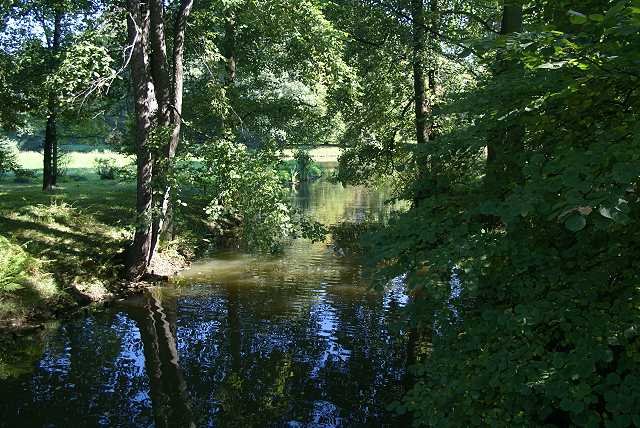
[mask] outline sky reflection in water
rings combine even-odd
[[[370,292],[361,278],[361,267],[351,259],[337,257],[326,244],[297,241],[280,257],[258,257],[229,253],[196,265],[179,279],[176,285],[155,290],[100,313],[66,322],[47,336],[43,352],[32,373],[2,381],[0,420],[2,426],[309,426],[394,426],[397,422],[384,407],[400,395],[405,344],[391,331],[401,327],[401,308],[408,302],[400,277],[383,293]],[[362,189],[319,183],[300,190],[295,203],[327,224],[384,212],[384,195]]]

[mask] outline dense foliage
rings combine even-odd
[[[528,11],[547,11],[554,19],[541,14],[529,16],[528,31],[495,40],[497,58],[490,50],[485,57],[488,71],[474,88],[445,108],[458,124],[426,150],[440,165],[414,184],[425,197],[374,241],[380,264],[384,264],[390,276],[407,271],[415,297],[413,313],[417,324],[432,339],[432,348],[414,368],[416,383],[398,408],[413,413],[416,426],[538,426],[542,425],[627,426],[640,424],[640,338],[638,331],[640,296],[637,266],[639,218],[638,179],[640,172],[638,113],[638,75],[640,10],[636,1],[584,3],[577,11],[567,10],[564,4],[527,3]],[[511,146],[502,153],[504,165],[496,182],[484,168],[486,141],[504,137]],[[454,268],[463,284],[462,295],[451,300],[451,276]]]
[[[291,235],[319,239],[325,230],[290,207],[286,187],[321,176],[307,149],[319,144],[342,147],[336,179],[351,184],[393,183],[397,199],[411,201],[413,208],[383,224],[337,225],[332,232],[345,253],[366,253],[382,285],[392,278],[406,278],[410,290],[407,393],[393,405],[417,426],[639,426],[640,422],[640,283],[636,260],[640,254],[640,93],[640,2],[636,0],[352,0],[259,0],[84,2],[28,1],[3,8],[0,59],[0,124],[5,132],[27,133],[44,142],[44,190],[52,191],[60,174],[56,132],[93,134],[90,139],[137,158],[137,211],[119,225],[135,230],[132,278],[141,278],[157,252],[156,242],[170,246],[176,235],[195,237],[188,245],[229,244],[259,251],[278,251]],[[0,262],[0,291],[14,289],[24,280],[23,252],[9,240],[0,243],[15,250]],[[3,138],[0,142],[0,173],[26,174]],[[107,157],[96,160],[95,171],[106,181],[130,176]],[[293,150],[294,160],[282,162],[284,149]]]

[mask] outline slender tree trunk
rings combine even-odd
[[[230,106],[232,103],[234,86],[237,72],[236,43],[236,19],[235,12],[230,5],[225,10],[225,31],[222,49],[225,60],[225,67],[226,73],[224,83],[226,93],[226,97]],[[231,121],[229,115],[223,115],[221,124],[222,134],[226,134],[226,131],[230,130],[233,126]]]
[[[234,11],[229,6],[225,12],[225,25],[224,48],[224,55],[226,59],[226,71],[227,73],[225,83],[229,87],[235,82],[237,69],[236,64],[236,19]]]
[[[521,167],[516,158],[523,149],[524,129],[518,124],[507,123],[504,127],[497,128],[487,143],[487,169],[485,183],[489,192],[500,198],[504,196],[507,186],[514,181],[519,181],[521,173]],[[516,0],[511,3],[504,5],[501,27],[501,35],[508,35],[523,31],[523,8],[522,3]],[[496,69],[496,77],[512,71],[514,66],[511,62],[499,57]]]
[[[429,97],[427,99],[427,106],[428,124],[426,132],[428,142],[436,138],[436,126],[434,113],[435,101],[437,98],[439,88],[438,75],[438,63],[440,51],[437,39],[431,46],[432,57],[429,65],[427,74],[428,78]],[[439,4],[438,0],[430,0],[429,7],[431,26],[433,33],[438,33],[440,30]]]
[[[53,190],[54,183],[53,176],[53,149],[56,138],[56,126],[55,109],[49,108],[49,116],[47,119],[44,144],[43,148],[44,152],[43,179],[43,191],[49,192]]]
[[[431,55],[430,61],[425,65],[425,55],[427,44],[426,28],[430,28],[434,34],[439,31],[439,5],[438,0],[429,0],[429,15],[430,21],[428,26],[425,21],[425,8],[423,0],[411,0],[411,8],[413,39],[413,63],[414,97],[416,140],[418,144],[418,153],[416,157],[418,168],[420,187],[417,192],[414,200],[415,206],[427,196],[427,191],[437,188],[437,161],[433,156],[429,157],[420,146],[432,141],[436,135],[436,126],[434,114],[434,105],[438,90],[438,56],[439,50],[437,42],[432,43],[429,51]]]
[[[170,228],[172,215],[170,174],[172,173],[173,163],[180,138],[181,127],[184,80],[184,46],[187,20],[193,5],[193,0],[182,0],[176,18],[172,60],[174,73],[170,75],[164,39],[164,26],[160,25],[154,29],[152,40],[156,39],[152,44],[154,52],[158,52],[161,59],[155,58],[152,63],[158,77],[153,77],[157,87],[162,87],[163,98],[166,108],[160,107],[159,123],[166,127],[168,140],[162,149],[162,153],[156,163],[156,182],[162,195],[157,208],[157,216],[153,222],[151,257],[155,255],[162,235]],[[153,16],[156,15],[157,22],[161,22],[162,12],[162,2],[158,0],[153,0],[156,5],[152,9],[152,26],[154,22]]]
[[[57,139],[57,97],[54,92],[50,92],[48,96],[47,109],[47,119],[43,149],[44,153],[43,178],[43,190],[48,192],[52,191],[57,181],[58,144]],[[49,63],[50,73],[53,73],[57,64],[57,55],[60,49],[62,28],[62,12],[56,9],[54,20],[53,39],[50,48],[50,53],[51,57]]]
[[[428,142],[427,122],[428,108],[425,90],[424,61],[423,57],[425,44],[425,30],[424,7],[423,0],[411,0],[411,9],[413,36],[413,61],[414,99],[416,138],[418,144],[423,144]]]
[[[129,44],[132,48],[130,67],[135,103],[135,137],[137,157],[137,178],[136,229],[133,243],[128,253],[127,268],[128,276],[133,279],[138,279],[146,273],[150,261],[152,244],[153,194],[152,182],[153,172],[153,158],[148,139],[157,109],[157,104],[153,84],[149,79],[148,66],[149,60],[147,48],[149,29],[149,10],[137,0],[128,0],[128,34]]]

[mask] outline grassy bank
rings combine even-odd
[[[0,285],[0,327],[18,327],[67,312],[75,305],[101,300],[118,293],[122,285],[118,278],[122,262],[122,251],[128,237],[127,227],[134,217],[135,189],[133,185],[99,180],[87,172],[86,181],[62,183],[53,194],[43,194],[39,184],[14,184],[8,177],[0,181],[0,252],[3,256],[0,266]]]
[[[132,162],[129,158],[112,152],[92,151],[67,153],[64,176],[60,177],[56,191],[50,194],[41,192],[41,154],[34,152],[21,152],[16,156],[21,167],[34,173],[17,177],[11,173],[0,177],[0,293],[0,328],[19,328],[67,313],[76,306],[119,295],[125,283],[120,279],[124,260],[123,250],[131,237],[131,227],[135,218],[135,186],[133,182],[124,183],[114,180],[100,180],[95,167],[95,160],[109,158],[117,168]],[[189,205],[190,211],[182,213],[189,229],[199,236],[212,231],[202,229],[202,207]],[[169,248],[164,252],[172,262],[182,256],[190,257],[181,249],[194,247],[187,242],[179,248]],[[327,160],[329,154],[335,157],[336,151],[329,152],[325,149],[318,149],[311,157]],[[314,164],[318,176],[323,175],[323,169]]]

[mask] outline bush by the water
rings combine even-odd
[[[36,176],[36,172],[33,170],[16,167],[13,171],[15,177],[14,182],[21,184],[26,184],[31,183]]]
[[[305,182],[316,180],[320,178],[325,174],[321,166],[313,160],[308,151],[304,150],[297,150],[294,154],[294,158],[293,159],[281,162],[278,170],[278,174],[282,182],[292,183]]]

